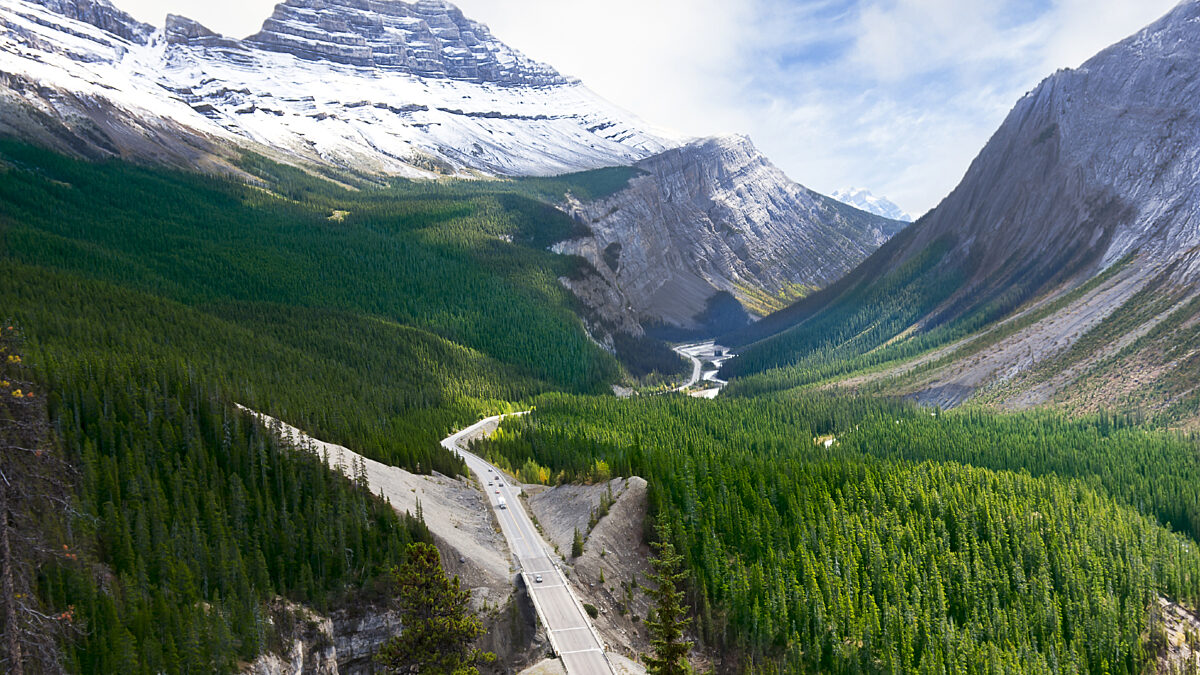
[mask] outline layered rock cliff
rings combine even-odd
[[[541,86],[565,84],[569,81],[548,66],[533,61],[495,39],[485,25],[467,19],[457,7],[440,0],[419,0],[413,3],[382,0],[289,0],[278,5],[260,32],[246,39],[247,44],[300,57],[408,73],[424,77],[439,77],[500,84]]]
[[[953,351],[934,352],[946,367],[904,381],[903,390],[931,403],[951,406],[983,393],[1006,406],[1034,405],[1053,400],[1090,400],[1093,408],[1154,389],[1159,406],[1174,406],[1194,393],[1196,337],[1190,333],[1198,309],[1186,303],[1200,284],[1200,49],[1200,0],[1185,0],[1161,20],[1093,57],[1077,69],[1058,71],[1021,99],[972,164],[961,183],[939,206],[884,246],[841,283],[729,338],[733,344],[764,340],[729,367],[730,374],[744,374],[800,362],[830,345],[830,335],[847,336],[836,348],[855,354],[926,334],[954,336],[980,331]],[[1147,373],[1132,389],[1117,381],[1135,370]],[[1158,343],[1136,360],[1123,350],[1144,350],[1151,337]],[[1069,391],[1090,378],[1093,387],[1086,396]],[[1104,373],[1123,362],[1116,380]]]
[[[280,4],[258,33],[244,40],[222,36],[189,19],[172,15],[160,31],[137,22],[104,0],[11,0],[0,5],[0,131],[85,157],[122,157],[188,166],[219,165],[245,148],[287,162],[332,166],[347,172],[429,177],[439,175],[544,175],[631,163],[677,144],[672,134],[656,131],[576,82],[502,44],[481,24],[468,20],[454,5],[436,0],[293,0]]]
[[[591,235],[558,244],[554,250],[587,258],[613,292],[592,294],[593,302],[603,302],[603,313],[616,323],[664,324],[685,329],[717,328],[706,323],[736,321],[736,310],[721,317],[721,298],[738,301],[749,315],[762,315],[796,297],[835,281],[905,225],[854,209],[796,184],[761,154],[745,136],[723,136],[697,141],[636,163],[641,173],[616,195],[588,202],[572,201],[567,205],[574,217],[589,228]]]

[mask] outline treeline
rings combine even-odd
[[[792,672],[1140,672],[1154,656],[1147,643],[1149,608],[1160,595],[1192,605],[1200,598],[1200,557],[1194,540],[1171,532],[1154,518],[1195,498],[1176,493],[1195,472],[1195,463],[1173,464],[1194,441],[1138,432],[1110,419],[1077,424],[1045,417],[997,418],[979,414],[939,417],[901,402],[817,396],[794,400],[695,401],[678,396],[619,401],[551,395],[540,398],[534,416],[507,421],[505,433],[480,448],[517,466],[529,460],[569,477],[604,459],[616,474],[644,476],[651,484],[651,508],[668,516],[695,583],[687,590],[702,641],[754,668]],[[1170,486],[1136,504],[1129,503],[1143,484],[1163,477]],[[1142,455],[1125,456],[1140,435],[1148,447]],[[1019,471],[1000,471],[966,465],[971,461]],[[829,449],[816,441],[829,433],[837,438]],[[1032,435],[1028,448],[1009,444],[1024,435]],[[1001,467],[1002,450],[1012,447],[1012,460]]]
[[[78,630],[66,646],[68,668],[79,673],[229,673],[279,639],[266,606],[277,595],[324,610],[346,595],[369,589],[379,575],[400,561],[409,542],[430,540],[423,523],[397,512],[367,491],[365,484],[332,472],[314,452],[286,446],[248,414],[238,413],[213,389],[186,371],[89,360],[40,366],[51,426],[68,459],[78,468],[74,517],[67,547],[76,554],[42,570],[39,584],[41,597]]]

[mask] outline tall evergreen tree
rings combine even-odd
[[[469,591],[462,589],[459,578],[449,579],[441,567],[439,553],[435,547],[426,543],[414,543],[407,548],[407,561],[393,572],[397,590],[402,632],[385,643],[376,657],[377,662],[389,673],[420,673],[424,675],[478,675],[478,664],[489,663],[495,659],[495,655],[471,647],[472,641],[484,632],[480,621],[468,610]]]
[[[650,562],[654,571],[648,577],[656,583],[655,589],[646,589],[656,603],[646,623],[650,633],[652,653],[644,658],[649,675],[683,675],[689,672],[686,656],[691,644],[684,636],[684,631],[691,620],[683,603],[683,591],[679,588],[688,575],[682,566],[683,558],[676,550],[671,538],[670,528],[664,515],[661,515],[656,525],[657,541],[651,542],[655,552]]]
[[[573,538],[571,554],[573,558],[577,558],[583,555],[584,551],[584,540],[582,534],[577,527],[574,532],[574,538]]]

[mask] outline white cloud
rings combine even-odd
[[[823,192],[858,184],[890,198],[915,215],[929,208],[950,191],[1016,100],[1057,68],[1076,66],[1104,47],[1138,30],[1170,9],[1175,0],[615,0],[457,0],[464,13],[489,25],[501,40],[582,80],[596,91],[652,122],[698,136],[732,131],[746,133],[794,179]],[[167,11],[189,16],[222,33],[241,36],[255,32],[272,10],[273,0],[113,0],[139,18],[160,25]]]

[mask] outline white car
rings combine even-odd
[[[542,583],[543,579],[541,574],[536,574],[535,577],[535,582],[538,583]]]

